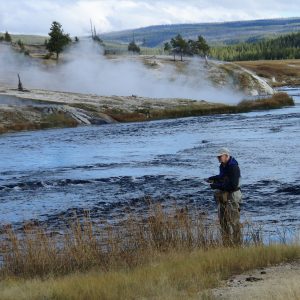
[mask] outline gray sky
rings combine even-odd
[[[162,24],[187,23],[212,22],[274,18],[296,17],[300,15],[299,9],[300,5],[300,0],[287,1],[277,0],[272,1],[270,0],[246,0],[242,1],[238,0],[171,0],[52,0],[0,0],[0,32],[8,31],[12,33],[39,34],[46,35],[49,31],[50,26],[53,20],[60,22],[63,26],[64,30],[72,35],[84,35],[89,34],[90,25],[89,20],[92,19],[97,29],[98,33]]]

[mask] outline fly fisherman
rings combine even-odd
[[[210,187],[215,190],[215,199],[218,203],[219,219],[221,227],[222,239],[224,245],[240,245],[242,241],[240,221],[240,204],[242,199],[242,195],[239,184],[241,174],[240,173],[240,169],[238,163],[230,154],[229,150],[226,148],[222,148],[217,152],[217,157],[220,163],[220,171],[219,175],[208,177],[207,182],[211,183]]]

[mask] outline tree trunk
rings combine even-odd
[[[24,91],[22,83],[20,77],[19,73],[18,76],[18,90],[20,91]]]

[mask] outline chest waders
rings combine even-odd
[[[242,240],[241,237],[240,212],[240,204],[242,196],[241,191],[239,190],[232,192],[223,191],[217,190],[215,193],[215,199],[218,204],[218,213],[221,229],[222,241],[225,246],[240,245]]]

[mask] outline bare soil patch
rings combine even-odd
[[[238,275],[232,277],[223,283],[223,287],[212,290],[213,298],[225,300],[226,299],[286,299],[300,299],[300,260],[292,262],[279,264],[279,265],[271,267],[258,269]]]

